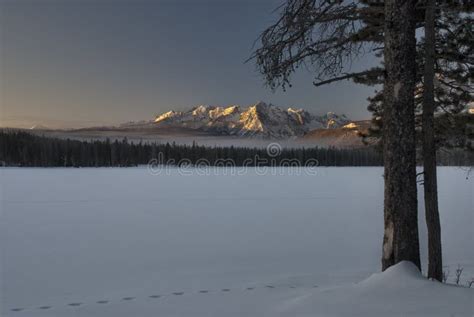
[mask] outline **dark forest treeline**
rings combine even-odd
[[[192,164],[205,162],[211,166],[223,164],[223,160],[231,160],[235,166],[276,165],[285,165],[288,161],[297,162],[302,166],[310,160],[321,166],[382,166],[382,155],[372,148],[355,149],[313,148],[282,149],[278,156],[270,156],[265,148],[225,147],[208,147],[196,145],[186,145],[150,143],[137,143],[129,142],[125,139],[121,141],[99,140],[87,141],[53,138],[35,135],[24,131],[6,130],[0,130],[0,164],[7,166],[48,167],[123,167],[147,164],[153,159],[159,163],[177,165],[181,163]],[[470,165],[473,160],[461,153],[454,155],[450,153],[445,153],[440,161],[444,165]]]

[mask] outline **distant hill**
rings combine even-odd
[[[39,124],[37,125],[32,125],[34,126],[30,127],[30,130],[49,130],[51,129],[43,125]]]
[[[334,129],[315,129],[310,131],[300,138],[298,140],[299,143],[308,144],[312,144],[312,143],[324,146],[330,146],[344,148],[361,147],[366,146],[361,136],[361,133],[367,133],[368,129],[370,126],[370,120],[365,120],[361,121],[354,121],[347,124],[342,127]]]

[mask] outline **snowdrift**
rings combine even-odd
[[[282,316],[474,316],[474,289],[444,284],[424,278],[412,262],[402,262],[381,273],[374,274],[365,280],[354,285],[335,288],[316,290],[307,294],[288,300],[280,306],[280,312]]]

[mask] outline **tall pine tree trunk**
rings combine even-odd
[[[426,0],[427,6],[425,12],[425,53],[424,78],[423,109],[422,121],[423,141],[424,190],[425,212],[428,234],[428,277],[442,282],[442,263],[441,232],[438,206],[437,185],[437,176],[436,149],[434,131],[434,112],[435,108],[434,91],[434,80],[435,72],[434,68],[435,58],[435,0]]]
[[[385,45],[384,57],[386,72],[384,92],[383,131],[384,174],[385,183],[384,204],[384,228],[382,270],[404,260],[410,261],[420,268],[417,209],[416,166],[416,153],[414,107],[416,41],[415,34],[415,1],[409,0],[385,0]]]

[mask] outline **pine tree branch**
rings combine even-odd
[[[372,70],[369,70],[360,72],[352,73],[345,73],[344,75],[336,77],[326,80],[317,81],[313,81],[313,85],[317,87],[335,82],[354,78],[361,76],[372,74],[374,74],[378,71]]]

